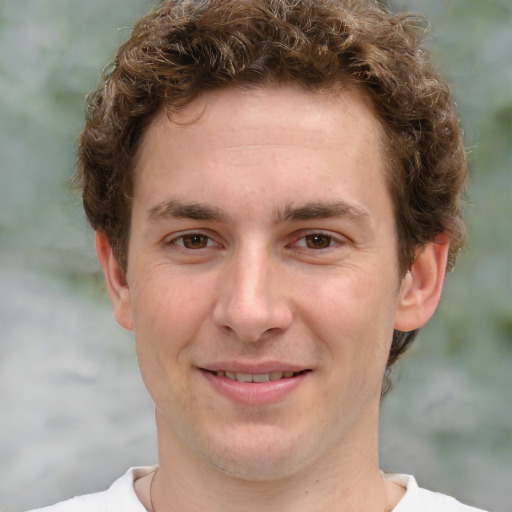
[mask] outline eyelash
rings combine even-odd
[[[311,232],[313,233],[308,233],[298,238],[294,245],[305,248],[305,249],[320,250],[327,249],[340,242],[331,235],[326,233],[320,232]],[[323,242],[327,241],[327,245],[323,246],[323,244],[317,242]],[[315,247],[307,244],[311,241],[313,245],[318,245]],[[304,242],[304,244],[299,244],[300,240]]]
[[[338,237],[332,235],[321,231],[313,231],[301,235],[292,243],[287,247],[298,247],[302,249],[316,251],[326,250],[336,245],[343,245],[345,241]],[[165,239],[165,245],[173,245],[178,247],[182,250],[191,251],[196,251],[216,246],[218,247],[222,245],[218,243],[211,237],[207,233],[199,232],[190,232],[181,234],[170,239]],[[197,239],[198,245],[205,244],[199,247],[193,247],[187,246],[188,242],[193,241],[194,238]],[[317,247],[309,246],[308,242],[316,243]],[[318,241],[328,243],[324,245]],[[314,241],[316,237],[317,242]]]
[[[165,245],[174,245],[179,247],[185,250],[189,250],[193,251],[208,248],[206,247],[219,246],[210,236],[201,232],[188,232],[190,233],[185,233],[165,241]],[[190,239],[199,238],[206,242],[205,246],[193,248],[186,245],[185,240]],[[179,243],[180,240],[183,243]]]

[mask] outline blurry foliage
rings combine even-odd
[[[398,9],[427,14],[432,27],[425,37],[425,41],[432,54],[437,67],[453,84],[454,93],[465,132],[465,142],[469,154],[470,186],[465,213],[468,226],[467,246],[461,254],[453,275],[448,276],[443,301],[435,317],[433,330],[438,336],[429,336],[428,343],[438,344],[435,350],[456,355],[469,349],[481,352],[496,350],[498,354],[505,345],[509,354],[512,349],[512,109],[512,7],[511,0],[397,0],[390,3]]]
[[[79,197],[70,191],[70,180],[73,174],[75,137],[79,133],[83,117],[83,96],[95,87],[101,68],[111,59],[116,48],[126,37],[133,20],[157,2],[149,0],[26,0],[22,3],[5,0],[0,5],[0,170],[0,242],[2,251],[33,267],[85,282],[98,269],[92,251],[91,236],[82,216]],[[443,304],[434,320],[434,349],[454,353],[482,343],[512,347],[512,272],[511,152],[512,100],[512,1],[503,0],[388,0],[398,10],[424,13],[433,24],[425,39],[437,66],[453,83],[469,150],[471,186],[466,213],[469,230],[468,243],[453,275],[448,277]]]
[[[0,105],[1,147],[0,228],[2,249],[24,260],[26,264],[59,273],[65,278],[80,275],[86,278],[96,268],[86,227],[78,207],[79,198],[69,191],[74,162],[74,139],[82,123],[83,96],[94,88],[101,67],[110,60],[117,45],[127,36],[131,21],[155,2],[144,0],[116,1],[27,0],[22,4],[10,1],[0,4],[0,79],[1,101]],[[512,344],[511,262],[512,254],[511,170],[512,82],[512,2],[508,0],[440,0],[427,2],[423,0],[395,1],[390,3],[398,9],[424,12],[433,23],[425,38],[438,67],[454,84],[454,93],[463,121],[470,161],[471,187],[466,215],[469,228],[468,244],[453,275],[448,278],[443,305],[435,317],[440,334],[437,338],[446,351],[455,353],[471,344]]]
[[[155,3],[148,0],[127,0],[103,2],[99,0],[25,0],[21,2],[7,0],[0,3],[0,234],[0,247],[3,253],[37,270],[55,273],[66,279],[82,275],[84,279],[97,270],[90,234],[79,207],[80,199],[72,190],[71,181],[74,171],[74,142],[83,122],[83,97],[96,86],[102,66],[112,59],[115,48],[127,37],[132,21]]]
[[[510,365],[512,358],[512,51],[512,2],[508,0],[386,0],[398,10],[424,13],[433,25],[424,38],[440,71],[452,81],[469,153],[471,185],[466,212],[469,239],[453,274],[448,276],[442,304],[403,367],[403,380],[411,383],[388,398],[394,420],[403,423],[418,419],[412,430],[427,438],[428,415],[414,409],[419,388],[429,397],[452,376],[453,371],[463,368],[467,377],[460,386],[470,394],[477,393],[480,406],[489,408],[481,417],[490,421],[478,452],[472,445],[473,456],[482,460],[491,452],[498,477],[509,462],[503,446],[509,444],[510,416],[503,403],[510,399]],[[4,261],[61,278],[72,289],[97,300],[101,280],[93,251],[92,235],[83,218],[78,197],[69,183],[74,171],[74,145],[83,121],[83,97],[96,86],[100,71],[126,36],[133,21],[157,2],[149,0],[0,0],[0,258]],[[463,426],[475,418],[453,418],[453,428],[435,433],[440,454],[464,449],[471,439],[457,436]],[[443,460],[444,471],[435,466],[434,477],[463,479],[464,472],[453,457],[453,467]],[[498,418],[496,410],[504,411]]]

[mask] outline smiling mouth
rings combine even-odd
[[[280,372],[282,371],[276,371],[268,373],[256,374],[238,373],[220,370],[216,371],[211,371],[205,370],[218,377],[224,377],[231,380],[246,383],[263,383],[285,379],[289,379],[310,371],[311,370],[304,370],[296,372],[290,371]]]

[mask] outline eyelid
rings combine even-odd
[[[327,250],[345,245],[350,242],[349,238],[339,233],[333,233],[332,231],[319,229],[305,229],[297,232],[291,237],[292,241],[286,245],[289,247],[296,247],[307,250],[318,252]],[[199,251],[214,247],[222,247],[225,245],[219,240],[219,236],[207,229],[191,229],[170,234],[165,237],[162,242],[165,247],[171,245],[185,251]],[[179,240],[191,235],[198,235],[206,237],[208,241],[207,245],[203,248],[192,249],[187,247],[183,244],[175,243]],[[311,248],[303,244],[298,243],[304,241],[307,236],[318,235],[327,237],[331,239],[332,243],[328,246],[324,248]]]
[[[337,246],[342,246],[349,243],[349,239],[341,234],[332,232],[327,230],[317,229],[309,229],[298,232],[294,237],[294,241],[288,245],[292,247],[294,246],[313,251],[325,251]],[[299,245],[299,241],[305,240],[309,236],[313,235],[319,235],[327,237],[331,239],[332,243],[328,246],[324,248],[310,248],[305,245]]]
[[[192,229],[184,231],[173,233],[167,236],[163,240],[163,244],[166,246],[174,246],[187,251],[197,251],[206,249],[212,247],[220,247],[223,245],[218,242],[214,236],[208,230],[196,229]],[[192,249],[187,247],[183,244],[176,243],[177,240],[183,239],[188,236],[192,236],[195,235],[203,236],[208,239],[208,243],[204,248]]]

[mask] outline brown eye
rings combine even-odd
[[[184,235],[181,238],[183,246],[189,249],[200,249],[205,248],[208,244],[209,238],[203,234],[195,233]]]
[[[323,249],[328,247],[332,245],[332,239],[330,236],[320,233],[316,233],[309,235],[305,236],[305,243],[308,248],[315,249]]]

